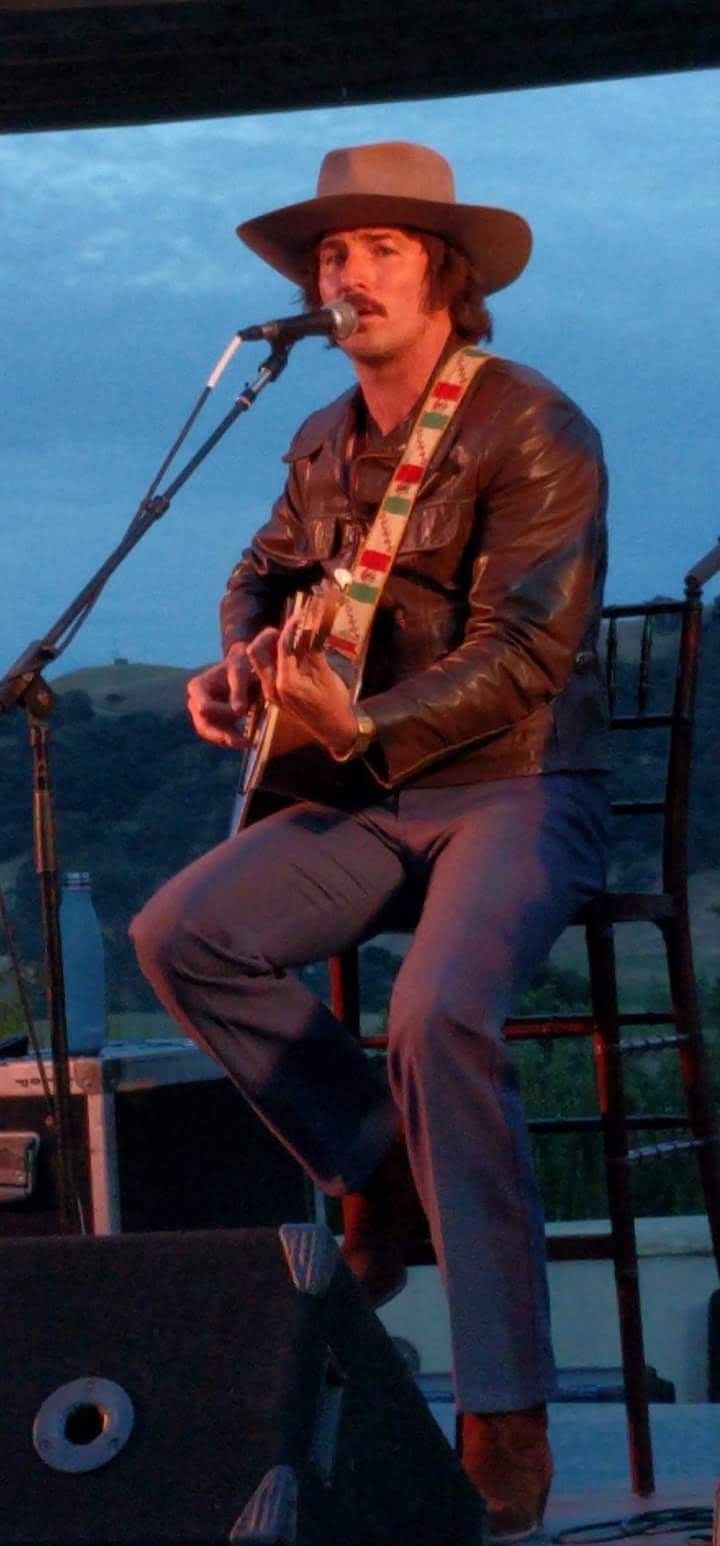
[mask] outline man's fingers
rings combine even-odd
[[[278,629],[273,627],[266,627],[249,644],[244,658],[249,661],[252,668],[258,672],[275,667],[277,656],[279,633]]]
[[[236,716],[241,717],[247,713],[251,680],[251,666],[247,654],[230,656],[225,663],[226,675],[226,692],[231,709]]]
[[[244,701],[241,686],[242,672],[239,673],[235,705],[230,702],[230,687],[227,662],[220,662],[190,679],[187,685],[187,705],[190,718],[197,733],[204,739],[214,744],[240,749],[247,744],[242,723],[245,713]]]
[[[217,745],[233,747],[239,749],[247,744],[241,721],[227,708],[223,712],[217,704],[205,705],[189,703],[188,707],[193,726],[197,734],[207,741]]]
[[[283,657],[294,656],[298,636],[299,620],[295,615],[291,615],[284,624],[278,639],[278,655]]]
[[[196,732],[205,739],[216,744],[240,747],[245,744],[242,720],[233,710],[229,704],[220,702],[208,695],[194,694],[191,698],[188,694],[188,711]]]
[[[260,683],[261,690],[266,701],[272,703],[276,702],[276,684],[279,632],[276,628],[266,628],[260,632],[248,646],[245,658]]]
[[[200,725],[194,722],[196,731],[205,741],[218,746],[241,750],[247,748],[248,740],[239,729],[228,729],[224,730],[207,722]]]
[[[209,667],[190,678],[186,688],[188,699],[206,693],[214,697],[226,697],[226,675],[224,663],[220,662]]]

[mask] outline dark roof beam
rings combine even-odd
[[[477,93],[692,68],[720,63],[720,9],[704,0],[536,0],[445,0],[440,28],[424,0],[396,0],[392,9],[380,1],[316,0],[312,7],[279,0],[262,11],[253,4],[166,0],[81,4],[62,10],[46,0],[41,9],[0,10],[0,128],[11,130],[93,127],[350,104],[362,104]]]

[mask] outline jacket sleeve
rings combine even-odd
[[[497,447],[480,473],[468,617],[462,644],[427,668],[361,703],[377,725],[377,737],[368,754],[368,764],[380,782],[391,787],[456,751],[501,733],[550,704],[567,683],[582,636],[590,621],[600,562],[604,563],[605,472],[598,432],[571,402],[559,395],[531,396],[516,412],[499,416],[503,424]]]
[[[293,462],[283,493],[274,505],[268,521],[257,533],[230,574],[220,610],[222,644],[224,653],[234,641],[249,642],[263,627],[278,624],[281,619],[285,602],[298,588],[305,588],[316,577],[312,572],[317,566],[317,559],[308,552],[306,534],[300,513],[301,504],[296,467]]]

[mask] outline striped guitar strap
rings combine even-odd
[[[328,652],[335,652],[354,669],[353,675],[358,676],[376,611],[431,459],[478,371],[492,356],[473,345],[457,350],[444,364],[431,386],[415,420],[400,461],[392,475],[376,516],[355,561],[325,647]]]

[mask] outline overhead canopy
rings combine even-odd
[[[712,66],[720,63],[720,7],[715,0],[440,0],[245,0],[64,0],[27,0],[10,8],[0,2],[0,128],[6,132],[118,125],[476,93]]]

